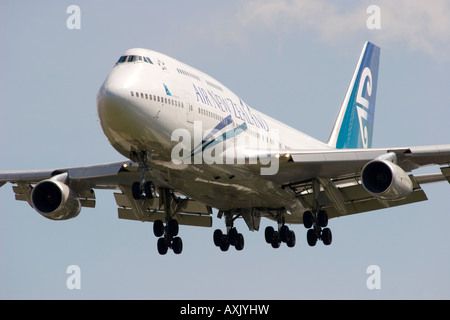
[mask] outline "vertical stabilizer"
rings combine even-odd
[[[370,148],[372,143],[373,128],[378,75],[380,52],[380,48],[369,42],[366,42],[363,49],[337,118],[329,139],[328,144],[332,147],[340,149],[349,148]]]

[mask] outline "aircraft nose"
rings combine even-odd
[[[103,131],[111,142],[122,140],[127,140],[135,138],[141,125],[142,119],[145,118],[142,114],[142,110],[136,105],[132,103],[130,87],[133,87],[131,82],[134,78],[113,72],[104,82],[97,95],[97,107],[98,115]]]
[[[109,76],[105,81],[101,87],[97,95],[97,107],[100,120],[107,120],[110,118],[118,118],[126,112],[128,106],[127,97],[127,91],[129,96],[129,91],[118,83],[112,81]]]

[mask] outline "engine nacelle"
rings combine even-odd
[[[81,212],[81,205],[79,200],[75,193],[64,183],[54,178],[42,181],[35,186],[32,192],[31,197],[34,209],[40,214],[45,217],[52,220],[65,220],[76,217]]]
[[[397,200],[404,199],[413,192],[413,185],[411,180],[404,170],[392,162],[385,160],[373,160],[364,167],[361,174],[362,183],[364,187],[369,193],[378,198],[385,200]]]

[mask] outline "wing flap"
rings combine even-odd
[[[157,220],[166,220],[166,215],[164,205],[159,196],[152,199],[145,199],[137,200],[133,198],[130,186],[120,185],[119,187],[122,193],[113,193],[118,207],[118,216],[120,219],[135,220],[145,222],[153,222]],[[171,217],[177,220],[179,224],[185,225],[196,226],[211,227],[212,225],[211,208],[195,200],[184,198],[186,199],[180,199],[175,209],[176,213]]]
[[[205,227],[212,227],[212,217],[210,216],[195,215],[189,214],[176,214],[175,218],[180,225],[196,226]],[[153,222],[157,220],[161,220],[164,221],[166,215],[162,212],[156,212],[150,215],[147,215],[140,219],[137,218],[132,209],[126,208],[118,208],[118,215],[119,219],[134,220],[142,221],[147,222]]]
[[[345,210],[340,209],[341,205],[333,202],[333,198],[328,197],[326,190],[321,189],[317,199],[322,209],[326,210],[329,218],[331,218],[381,209],[391,207],[428,200],[426,195],[412,175],[410,177],[413,183],[413,191],[406,199],[391,201],[387,201],[375,198],[367,192],[358,179],[350,179],[339,181],[335,183],[337,192],[341,194],[345,206]],[[304,183],[293,187],[297,189],[297,194],[299,199],[305,207],[312,207],[315,200],[312,190],[312,183]]]
[[[444,176],[449,183],[450,183],[450,166],[448,167],[441,167],[441,171]]]
[[[426,195],[422,189],[413,191],[411,195],[406,198],[402,200],[390,201],[382,201],[374,198],[370,198],[366,199],[356,200],[346,203],[347,214],[354,214],[377,210],[385,208],[393,207],[427,200]],[[336,209],[331,203],[327,206],[322,207],[327,211],[329,218],[343,216],[343,214]]]

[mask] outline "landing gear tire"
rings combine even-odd
[[[289,238],[286,243],[287,243],[287,246],[291,248],[295,246],[296,242],[296,240],[294,231],[289,231]]]
[[[179,229],[179,225],[177,220],[173,219],[172,219],[167,222],[167,229],[169,236],[174,237],[178,235]]]
[[[162,221],[160,220],[156,220],[153,225],[153,230],[154,234],[156,237],[160,237],[164,235],[164,225]]]
[[[231,245],[236,246],[236,244],[238,240],[238,234],[239,236],[237,229],[233,227],[233,228],[230,229],[228,233],[228,240],[230,244]]]
[[[182,252],[183,246],[182,239],[179,237],[175,237],[172,242],[172,248],[175,254],[180,254]]]
[[[274,229],[272,226],[267,226],[265,230],[265,241],[269,244],[271,244],[274,237],[275,230]]]
[[[324,228],[322,231],[322,235],[321,235],[323,243],[326,245],[330,245],[332,242],[332,234],[330,229],[328,228]]]
[[[281,241],[287,243],[287,242],[289,238],[289,233],[290,231],[288,226],[284,225],[282,226],[281,227],[279,233],[280,233],[280,237]]]
[[[219,229],[214,230],[213,239],[215,246],[220,247],[222,243],[223,239],[223,232]]]
[[[225,252],[228,251],[228,250],[230,246],[231,245],[227,242],[225,242],[221,244],[220,247],[221,251]]]
[[[310,247],[311,246],[315,246],[318,238],[316,233],[314,229],[309,229],[307,232],[307,241]]]
[[[305,227],[306,228],[308,229],[312,227],[313,225],[313,216],[311,212],[312,211],[305,211],[303,215],[303,223]]]
[[[160,255],[164,255],[166,254],[168,250],[168,246],[166,242],[165,238],[159,238],[157,242],[157,246],[158,252]]]
[[[321,210],[320,209],[317,215],[317,221],[319,226],[324,228],[325,227],[328,225],[328,216],[326,212],[327,211]]]
[[[235,246],[236,250],[240,251],[243,250],[244,246],[244,238],[242,234],[240,232],[237,237],[237,242],[236,240]]]
[[[274,249],[275,249],[280,247],[281,243],[282,242],[278,239],[277,238],[279,237],[276,237],[272,240],[271,245]]]

